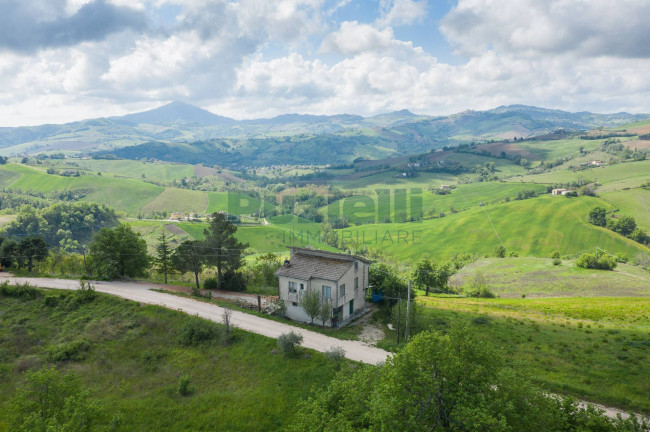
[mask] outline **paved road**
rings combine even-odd
[[[347,358],[370,364],[376,364],[385,360],[390,354],[386,351],[367,345],[359,341],[353,341],[341,340],[297,327],[237,311],[232,311],[232,324],[241,329],[269,337],[276,338],[282,334],[292,330],[303,335],[304,339],[302,346],[322,352],[326,351],[332,347],[339,346],[345,350]],[[91,281],[98,291],[146,304],[158,305],[171,309],[178,310],[216,322],[221,322],[223,308],[216,305],[191,299],[153,291],[150,289],[159,289],[165,286],[156,284],[135,282],[117,282]],[[44,288],[73,290],[78,288],[78,281],[74,280],[42,278],[29,278],[13,277],[8,274],[0,274],[0,283],[6,280],[10,283],[25,283]]]

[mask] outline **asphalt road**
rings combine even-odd
[[[275,321],[237,311],[232,311],[232,324],[237,328],[269,337],[275,338],[292,330],[303,335],[302,346],[322,352],[326,351],[332,347],[342,347],[349,359],[370,364],[374,364],[385,361],[389,353],[381,349],[369,346],[359,341],[341,340],[318,333]],[[159,289],[165,286],[150,283],[130,282],[119,282],[91,281],[97,292],[101,292],[146,304],[153,304],[180,311],[220,323],[222,318],[223,308],[216,305],[191,299],[154,291],[150,289]],[[24,283],[43,288],[74,290],[78,288],[78,281],[74,280],[42,278],[30,278],[14,277],[8,274],[0,274],[0,282],[7,280],[10,284]]]

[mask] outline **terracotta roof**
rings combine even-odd
[[[284,265],[275,272],[275,276],[282,276],[305,281],[315,278],[323,279],[333,281],[337,281],[346,273],[356,260],[366,262],[370,262],[368,260],[355,256],[316,250],[297,248],[292,248],[292,255],[288,266]]]

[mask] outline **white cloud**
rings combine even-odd
[[[427,0],[422,0],[418,1],[412,0],[380,0],[380,7],[381,15],[377,22],[382,26],[394,26],[411,24],[423,18],[427,12]]]
[[[503,54],[508,53],[532,57],[569,53],[578,56],[650,57],[650,28],[647,24],[647,18],[650,14],[650,2],[643,0],[622,0],[614,2],[607,0],[461,0],[442,21],[441,30],[451,43],[462,54],[468,56],[478,55],[488,49],[493,49]]]

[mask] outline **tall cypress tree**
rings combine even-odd
[[[154,258],[154,263],[155,271],[159,274],[164,274],[164,281],[166,285],[168,282],[168,275],[175,273],[172,261],[172,251],[170,248],[166,238],[164,228],[161,235],[159,238],[159,243],[156,247],[156,255]]]

